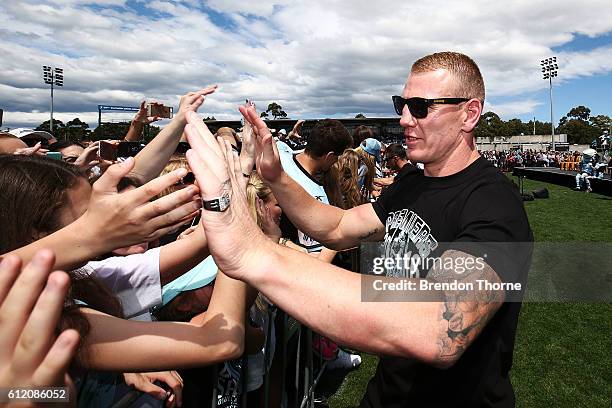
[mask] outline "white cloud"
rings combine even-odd
[[[515,1],[503,4],[482,0],[462,2],[431,0],[427,2],[380,1],[268,1],[246,2],[235,0],[138,1],[136,9],[122,0],[27,0],[0,4],[0,49],[3,65],[0,81],[1,107],[5,109],[5,125],[35,121],[48,109],[49,91],[42,82],[41,65],[49,64],[65,68],[65,87],[56,92],[56,110],[61,114],[97,119],[96,105],[100,103],[134,105],[146,96],[176,106],[180,94],[214,82],[220,85],[219,91],[207,100],[202,113],[220,118],[238,118],[235,106],[247,97],[264,106],[271,101],[278,101],[292,117],[348,116],[360,111],[369,116],[387,116],[393,114],[388,96],[400,92],[411,63],[417,58],[431,52],[450,49],[468,53],[478,62],[485,77],[488,100],[501,116],[527,114],[546,101],[534,101],[532,93],[548,86],[540,77],[539,59],[553,55],[552,48],[570,42],[576,34],[597,37],[612,32],[612,20],[601,17],[612,14],[612,2],[600,0],[585,0],[578,7],[574,1]],[[560,84],[580,77],[612,72],[611,44],[596,49],[558,53],[560,68],[558,80]]]
[[[517,117],[517,116],[533,112],[535,108],[543,104],[545,102],[537,100],[528,99],[526,100],[522,100],[511,102],[496,104],[485,103],[484,111],[492,111],[496,113],[501,117],[506,120]]]

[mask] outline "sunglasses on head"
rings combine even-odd
[[[429,107],[435,104],[458,104],[470,100],[467,98],[441,98],[429,99],[417,97],[408,98],[408,99],[395,95],[392,98],[396,113],[401,116],[405,105],[407,105],[411,115],[415,118],[420,119],[427,117]]]

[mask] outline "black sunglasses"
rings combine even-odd
[[[427,117],[429,107],[435,104],[458,104],[470,100],[467,98],[441,98],[429,99],[417,97],[414,97],[406,99],[400,96],[394,95],[392,98],[396,113],[401,116],[404,106],[407,105],[411,115],[415,118],[420,119]]]

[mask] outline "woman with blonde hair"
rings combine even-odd
[[[362,163],[362,156],[354,150],[347,148],[334,165],[338,179],[338,183],[343,197],[343,209],[352,208],[367,202],[368,191],[364,189],[360,189],[359,182],[359,169]]]
[[[375,157],[367,152],[360,146],[353,150],[359,155],[360,161],[358,172],[358,187],[364,196],[369,199],[374,189],[373,181],[376,175]]]

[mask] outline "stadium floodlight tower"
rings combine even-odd
[[[45,83],[50,85],[51,96],[50,115],[50,133],[53,134],[53,94],[54,86],[62,87],[64,81],[63,68],[53,68],[45,65],[43,68],[43,78]]]
[[[552,82],[552,78],[557,76],[558,68],[557,61],[557,57],[553,57],[541,60],[541,67],[544,80],[549,79],[550,110],[551,126],[552,150],[555,151],[555,135],[554,131],[553,110]]]

